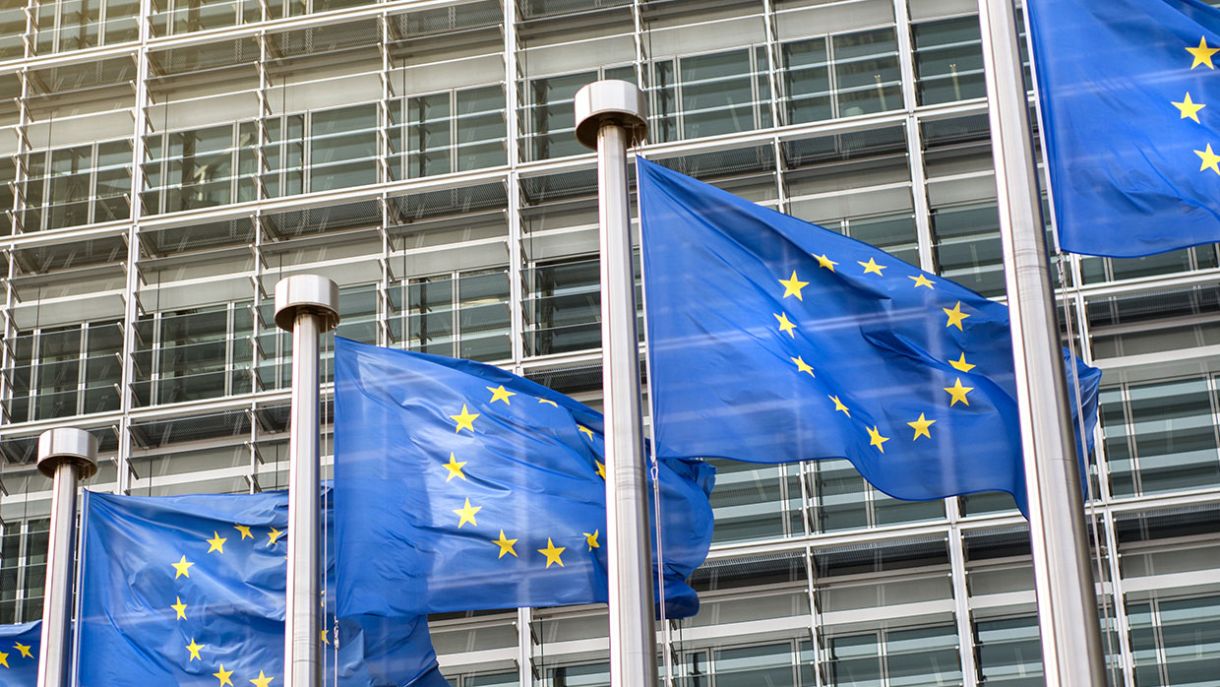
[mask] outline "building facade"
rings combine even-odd
[[[274,283],[290,273],[320,273],[341,284],[342,337],[492,362],[597,405],[600,393],[595,161],[574,139],[573,93],[598,77],[628,79],[644,87],[651,111],[647,156],[760,203],[877,245],[909,262],[1001,299],[1004,291],[976,2],[970,0],[10,0],[0,5],[0,324],[3,328],[0,443],[0,623],[20,622],[41,614],[50,485],[33,467],[36,436],[65,423],[94,431],[102,443],[101,469],[88,488],[146,495],[274,489],[286,485],[290,342],[271,319]],[[714,550],[696,579],[704,604],[698,617],[669,625],[665,667],[683,687],[1042,685],[1026,525],[1006,496],[977,496],[924,503],[895,501],[870,489],[845,461],[782,465],[719,464]],[[1108,651],[1116,685],[1220,685],[1220,256],[1213,245],[1137,260],[1061,257],[1060,299],[1066,339],[1105,373],[1089,506]],[[431,624],[443,668],[456,687],[608,685],[605,609],[588,607],[437,617]]]

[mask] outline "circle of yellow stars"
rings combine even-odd
[[[783,290],[780,301],[790,298],[803,302],[803,290],[812,282],[804,279],[793,269],[788,277],[777,279]],[[938,421],[928,417],[926,412],[920,412],[918,417],[906,423],[912,433],[911,442],[933,439],[933,427]],[[956,377],[953,385],[944,388],[950,409],[959,405],[970,406],[969,395],[975,388],[964,384],[961,377]],[[941,307],[945,317],[945,327],[964,332],[964,322],[973,315],[963,309],[962,301],[956,301],[952,307]],[[792,340],[796,339],[799,326],[785,310],[772,314],[776,321],[776,331]],[[892,438],[884,435],[879,425],[863,427],[869,445],[881,454],[885,454],[885,445]],[[865,279],[870,275],[885,279],[884,271],[892,266],[877,262],[877,257],[869,257],[868,261],[855,261],[861,269],[860,276]],[[800,355],[789,357],[796,374],[816,378],[815,369]],[[935,291],[935,281],[925,273],[905,277],[911,281],[911,288]],[[951,368],[961,373],[970,373],[976,366],[967,360],[963,351],[958,358],[945,361]],[[828,394],[827,398],[833,403],[833,410],[851,419],[851,410],[839,394]],[[812,254],[819,268],[834,272],[840,263],[832,260],[825,254]],[[1210,49],[1212,53],[1220,52],[1218,48]]]
[[[472,412],[469,403],[463,403],[459,412],[448,416],[454,423],[454,432],[460,434],[465,431],[476,435],[476,422],[485,413]],[[477,515],[484,508],[471,502],[470,497],[463,497],[462,507],[450,510],[458,517],[457,528],[461,529],[468,525],[473,528],[479,527]],[[445,476],[445,482],[449,483],[456,479],[467,483],[466,467],[470,464],[470,459],[460,460],[454,450],[449,455],[447,462],[441,463]],[[547,547],[535,549],[545,560],[545,568],[549,570],[552,566],[565,567],[563,556],[569,547],[555,545],[553,537],[547,537]],[[520,558],[516,546],[521,538],[510,538],[503,529],[499,529],[498,538],[488,540],[497,547],[497,560],[506,557]],[[484,387],[491,395],[486,404],[485,412],[491,412],[497,402],[511,407],[513,398],[518,392],[510,391],[504,385]],[[599,529],[592,532],[581,532],[588,552],[601,548]],[[591,443],[594,439],[595,434],[592,429],[578,424],[577,430]],[[538,404],[559,408],[558,402],[550,399],[535,397]],[[604,480],[606,476],[604,463],[595,459],[596,472]]]
[[[1208,45],[1206,37],[1201,37],[1198,46],[1186,46],[1185,49],[1193,58],[1190,68],[1191,72],[1199,67],[1205,67],[1211,71],[1216,69],[1213,59],[1220,48],[1212,47]],[[1189,119],[1198,124],[1202,124],[1198,113],[1208,106],[1203,103],[1195,102],[1191,93],[1186,91],[1181,101],[1170,101],[1179,113],[1179,120]],[[1203,150],[1193,150],[1200,161],[1199,172],[1211,171],[1220,176],[1220,155],[1213,150],[1212,144],[1208,141]]]
[[[32,651],[32,645],[23,644],[17,640],[13,645],[12,649],[18,653],[20,658],[32,660],[36,658]],[[9,662],[10,652],[0,651],[0,667],[7,669],[12,669]]]
[[[220,530],[214,530],[211,537],[204,540],[208,547],[204,555],[225,555],[225,547],[231,538],[237,536],[237,541],[252,540],[252,545],[258,545],[260,537],[256,536],[251,525],[234,524],[233,529],[236,533],[228,532],[223,537]],[[188,665],[194,661],[205,662],[207,645],[198,642],[197,637],[191,636],[189,643],[185,645],[185,661]],[[174,580],[191,579],[191,570],[197,563],[188,559],[187,554],[182,554],[178,561],[169,563],[174,571]],[[217,687],[236,687],[233,680],[234,671],[227,669],[223,663],[218,663],[216,672],[210,674],[217,680]],[[174,603],[168,606],[174,613],[174,621],[187,621],[190,606],[182,600],[181,595],[175,595]],[[268,527],[264,546],[275,547],[286,532],[274,527]],[[260,670],[257,677],[251,678],[247,681],[256,687],[270,687],[275,678]],[[325,629],[321,641],[326,642]]]

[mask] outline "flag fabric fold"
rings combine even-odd
[[[1011,493],[1024,513],[1026,500],[1007,308],[952,282],[924,272],[866,244],[761,206],[637,157],[654,427],[661,455],[714,457],[769,463],[825,458],[847,458],[875,488],[899,499],[922,500],[995,490]],[[1088,423],[1095,422],[1099,371],[1079,365]]]
[[[40,659],[41,633],[41,620],[18,624],[0,625],[0,687],[35,687],[37,683],[38,664]]]
[[[1143,256],[1220,240],[1220,110],[1220,82],[1215,75],[1220,47],[1220,10],[1195,0],[1029,0],[1031,35],[1059,239],[1062,249],[1078,253],[1117,257]]]
[[[601,414],[566,396],[495,367],[476,362],[381,348],[338,339],[336,349],[335,454],[335,505],[338,554],[338,607],[341,614],[391,615],[606,602],[607,595],[604,450]],[[666,460],[659,463],[666,600],[669,617],[685,617],[697,612],[698,599],[685,580],[705,558],[710,544],[712,466],[696,461]]]
[[[79,685],[116,687],[173,684],[247,685],[273,687],[283,681],[288,493],[272,492],[250,495],[198,495],[163,497],[137,497],[86,492],[83,502],[80,602],[77,640]],[[334,617],[325,615],[319,641],[329,675],[337,663],[343,687],[442,687],[446,683],[439,673],[424,617],[392,619],[345,618],[338,621],[340,647],[335,657]]]

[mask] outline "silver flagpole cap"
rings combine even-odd
[[[326,331],[337,326],[339,322],[339,292],[337,284],[332,280],[316,275],[303,274],[290,276],[280,280],[275,286],[275,322],[280,328],[291,332],[297,315],[302,312],[310,312],[323,318],[322,331]]]
[[[647,108],[643,93],[637,86],[629,82],[618,80],[602,80],[584,86],[575,95],[576,138],[585,146],[596,149],[599,128],[605,124],[617,124],[627,130],[629,137],[629,146],[643,142],[647,133]]]
[[[53,477],[61,464],[76,464],[80,479],[87,479],[97,473],[98,440],[93,435],[86,431],[76,428],[56,428],[44,432],[39,436],[37,466],[40,472],[48,477]]]

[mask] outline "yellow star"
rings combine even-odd
[[[240,539],[243,540],[247,538],[253,538],[250,527],[243,525],[234,525],[234,527],[240,534]]]
[[[544,549],[538,549],[537,551],[547,557],[546,568],[549,569],[553,563],[557,563],[561,567],[565,567],[560,555],[566,550],[566,547],[555,547],[551,538],[548,538],[548,546]]]
[[[797,366],[798,372],[809,374],[811,377],[814,376],[814,369],[803,360],[803,356],[791,357],[790,359]]]
[[[864,274],[875,274],[879,276],[884,276],[882,271],[888,267],[875,262],[874,258],[870,257],[868,262],[857,261],[864,269]]]
[[[218,687],[228,686],[232,687],[234,684],[231,679],[233,671],[226,671],[222,663],[219,667],[218,672],[212,674],[220,681]]]
[[[600,547],[598,540],[599,534],[599,530],[596,529],[594,533],[581,532],[586,539],[589,551]]]
[[[968,373],[977,366],[969,363],[966,360],[964,352],[962,352],[958,360],[949,360],[948,363],[955,369],[961,372]]]
[[[603,462],[595,460],[597,467],[597,472],[600,477],[604,480],[606,479],[606,474],[605,465]]]
[[[443,465],[447,470],[448,474],[445,481],[449,482],[455,476],[460,478],[466,480],[465,476],[462,469],[467,463],[467,461],[457,462],[453,452],[451,452],[450,458],[448,463]]]
[[[324,627],[320,632],[320,638],[322,643],[326,645],[330,645],[328,636],[329,630]]]
[[[960,378],[956,378],[954,387],[948,387],[943,389],[951,395],[951,407],[960,402],[969,407],[969,402],[967,396],[967,394],[975,389],[972,387],[967,387],[963,386]]]
[[[782,332],[788,333],[791,338],[795,338],[794,332],[796,325],[789,320],[786,313],[781,313],[772,315],[779,321],[779,330]]]
[[[586,435],[591,442],[594,438],[594,431],[589,428],[582,425],[578,425],[578,430]]]
[[[31,651],[31,645],[25,645],[18,642],[14,644],[14,648],[20,653],[21,657],[26,658],[33,658]]]
[[[188,606],[186,604],[182,603],[180,597],[176,596],[176,603],[170,607],[176,612],[176,620],[186,620],[187,617],[185,612]]]
[[[469,412],[466,404],[463,404],[460,415],[449,416],[456,422],[455,432],[459,432],[464,428],[470,430],[473,434],[473,422],[481,415],[477,414],[473,414]]]
[[[1210,69],[1215,69],[1212,58],[1215,53],[1220,52],[1220,48],[1209,48],[1205,37],[1201,37],[1199,46],[1195,47],[1186,47],[1185,50],[1192,55],[1194,59],[1191,66],[1192,70],[1201,65],[1205,65]]]
[[[492,397],[489,403],[493,403],[497,401],[502,401],[507,405],[511,405],[510,397],[517,394],[514,392],[509,391],[502,385],[496,387],[486,387],[486,389],[492,392]]]
[[[1204,151],[1194,151],[1196,155],[1200,157],[1201,161],[1200,172],[1210,169],[1220,175],[1220,156],[1216,155],[1209,142]]]
[[[971,315],[961,312],[961,304],[959,300],[955,305],[953,309],[946,308],[942,308],[943,312],[947,315],[947,320],[946,327],[955,327],[962,331],[962,321]]]
[[[1188,92],[1184,95],[1184,100],[1180,102],[1171,102],[1180,111],[1180,119],[1191,119],[1197,123],[1201,123],[1197,113],[1207,105],[1203,104],[1197,104],[1193,102],[1190,93]]]
[[[913,277],[908,276],[908,278],[914,281],[913,288],[925,287],[929,289],[934,289],[933,282],[928,279],[923,273]]]
[[[870,445],[874,446],[882,453],[884,453],[884,449],[883,444],[891,439],[881,435],[878,428],[876,426],[871,428],[867,428],[870,438]]]
[[[7,669],[10,668],[8,663],[8,659],[9,653],[0,652],[0,665]]]
[[[549,399],[538,398],[538,403],[542,404],[546,404],[557,408],[558,404],[554,401]]]
[[[780,284],[785,287],[785,291],[783,298],[794,296],[799,300],[803,300],[801,290],[809,283],[798,280],[795,269],[788,280],[778,280]]]
[[[189,578],[189,568],[195,564],[187,561],[185,555],[183,555],[179,562],[170,564],[176,570],[175,579],[181,577],[185,577]]]
[[[848,408],[841,402],[840,398],[836,395],[830,395],[829,398],[834,402],[835,406],[835,411],[845,413],[850,419],[850,412]]]
[[[508,554],[514,557],[518,557],[515,551],[514,547],[518,539],[507,539],[504,532],[501,528],[498,540],[492,540],[492,543],[499,546],[499,550],[498,559],[503,558],[504,555]]]
[[[930,426],[936,422],[935,420],[929,420],[925,418],[925,414],[922,412],[916,421],[906,423],[915,430],[913,441],[918,439],[921,436],[931,439],[929,430]]]
[[[469,498],[465,498],[464,508],[452,510],[455,514],[459,515],[460,519],[458,527],[460,528],[468,522],[477,527],[475,516],[483,507],[472,507]]]
[[[223,546],[227,542],[227,538],[223,538],[219,536],[218,532],[214,531],[214,535],[212,539],[207,540],[210,546],[210,547],[207,553],[218,552],[222,554],[224,553]]]
[[[254,687],[269,687],[274,678],[273,677],[265,676],[264,672],[260,670],[258,678],[251,679],[250,682],[256,686]]]
[[[203,645],[197,644],[193,637],[191,641],[186,647],[189,652],[188,662],[194,660],[201,660],[200,651],[205,646]]]
[[[269,546],[274,546],[278,540],[284,533],[276,528],[272,527],[268,533],[269,541]]]
[[[835,267],[838,263],[829,259],[826,255],[818,255],[814,254],[813,256],[818,262],[820,267],[823,268],[828,269],[833,272],[835,271]]]

